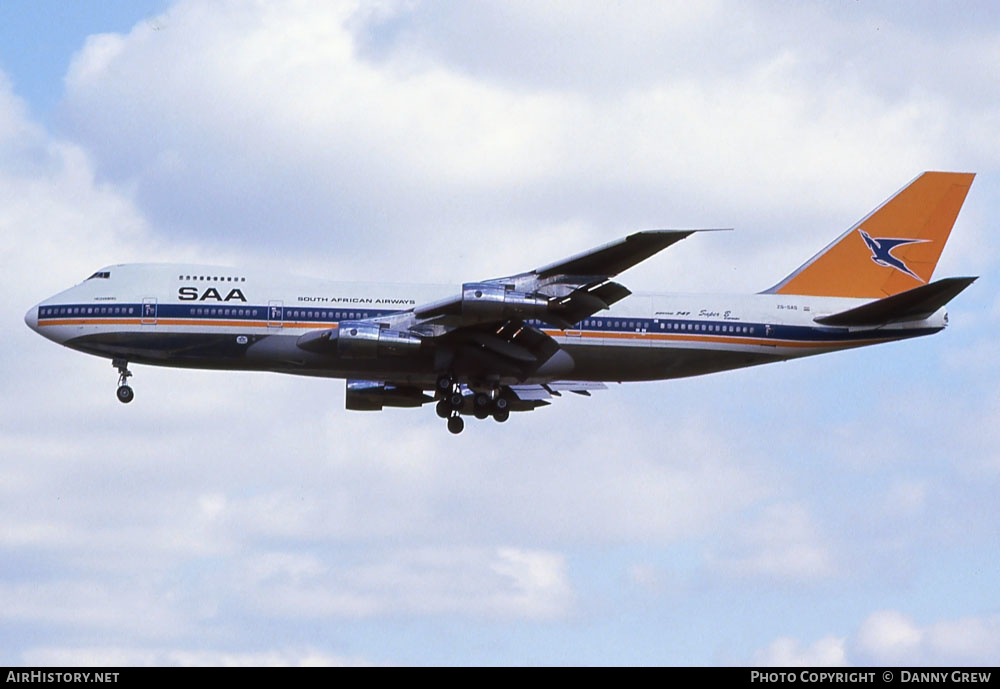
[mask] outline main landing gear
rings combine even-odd
[[[461,414],[471,406],[471,412],[477,419],[485,419],[491,416],[498,422],[505,422],[510,416],[510,401],[501,390],[495,388],[489,393],[477,392],[470,396],[464,394],[463,386],[453,378],[443,375],[436,380],[435,389],[438,399],[435,410],[439,417],[447,419],[448,430],[453,434],[461,433],[465,426]]]
[[[127,368],[128,362],[123,359],[113,359],[112,364],[119,372],[119,380],[116,394],[119,401],[126,404],[130,402],[134,399],[134,393],[131,387],[127,383],[127,379],[133,375]]]
[[[439,417],[447,419],[447,429],[453,434],[461,433],[465,424],[460,414],[465,402],[460,385],[451,377],[442,375],[437,380],[435,386],[436,395],[440,398],[436,406],[436,412]]]

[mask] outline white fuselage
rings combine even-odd
[[[421,354],[360,360],[304,351],[295,344],[300,336],[311,331],[336,328],[341,321],[378,318],[454,295],[460,288],[452,285],[418,285],[383,283],[343,283],[217,267],[177,264],[131,264],[110,266],[80,284],[41,302],[26,314],[27,325],[49,339],[91,354],[141,363],[183,367],[274,371],[341,378],[362,378],[432,386],[436,374],[431,360]],[[925,320],[864,329],[819,326],[813,318],[853,308],[870,300],[780,295],[635,294],[565,330],[538,322],[528,322],[556,340],[572,362],[539,374],[541,382],[558,379],[598,381],[654,380],[689,376],[934,333],[946,325],[944,308]]]

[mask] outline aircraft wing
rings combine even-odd
[[[432,303],[416,307],[412,312],[423,322],[435,321],[446,326],[457,326],[512,317],[534,318],[564,329],[632,294],[626,287],[609,279],[695,232],[708,230],[685,229],[640,231],[604,245],[524,273],[465,284],[461,294]]]
[[[705,230],[686,229],[688,230],[654,230],[637,232],[620,239],[573,256],[535,269],[532,273],[540,278],[558,275],[565,275],[613,277],[631,267],[697,231],[711,231]]]
[[[556,380],[572,371],[572,362],[556,341],[540,327],[544,323],[565,330],[632,294],[627,288],[610,278],[701,229],[639,231],[616,241],[524,273],[463,284],[458,294],[408,310],[366,320],[340,322],[339,327],[302,334],[297,345],[303,349],[318,352],[334,350],[343,356],[391,356],[432,352],[434,372],[451,372],[460,378],[486,380],[502,377],[523,381],[529,378]],[[588,387],[565,388],[586,395]],[[545,394],[558,394],[560,390],[550,385]]]

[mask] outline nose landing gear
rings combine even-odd
[[[127,369],[128,361],[123,359],[114,359],[111,364],[119,371],[119,379],[116,394],[119,401],[126,404],[130,402],[134,399],[134,393],[131,387],[127,383],[128,378],[134,375]]]

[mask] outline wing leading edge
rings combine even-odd
[[[568,275],[613,277],[664,249],[696,232],[715,231],[725,231],[732,228],[718,228],[714,229],[671,229],[640,231],[620,239],[534,270],[533,274],[540,278],[546,278],[558,275]]]

